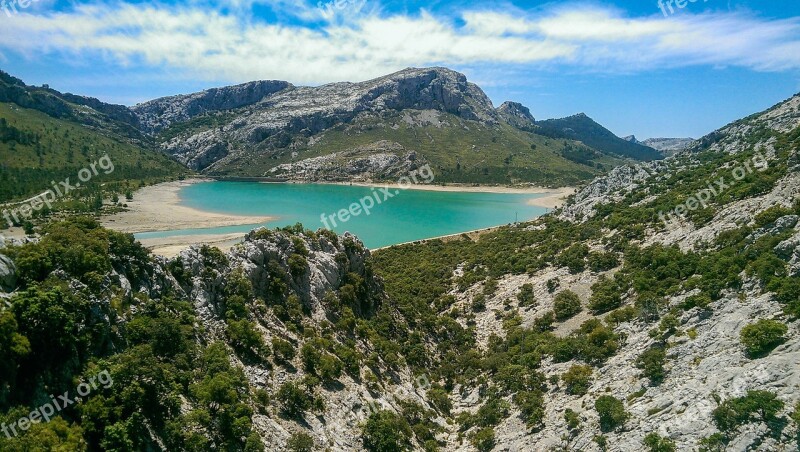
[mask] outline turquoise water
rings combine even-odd
[[[512,223],[517,218],[521,221],[532,219],[546,213],[548,209],[527,205],[526,201],[544,195],[424,191],[390,189],[391,199],[377,188],[354,186],[317,184],[268,184],[252,182],[204,182],[182,188],[179,194],[183,205],[205,211],[228,214],[273,216],[276,220],[260,225],[251,225],[144,233],[136,234],[137,239],[169,237],[173,236],[246,232],[259,226],[280,227],[301,223],[307,228],[314,230],[325,227],[320,215],[325,214],[328,228],[340,233],[348,231],[356,235],[370,248],[374,248]],[[332,219],[328,217],[361,201],[366,208],[370,203],[368,196],[374,205],[367,214],[363,211],[343,222],[341,217]]]

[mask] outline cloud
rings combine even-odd
[[[198,79],[236,81],[270,78],[310,84],[344,80],[364,80],[409,66],[446,65],[514,65],[567,66],[581,70],[604,72],[646,71],[658,68],[697,65],[730,65],[765,71],[778,71],[800,68],[800,18],[775,20],[739,13],[680,14],[666,19],[657,11],[649,17],[627,17],[624,12],[592,6],[574,5],[526,13],[485,10],[462,12],[454,18],[421,10],[415,14],[385,13],[378,3],[361,0],[328,0],[314,4],[301,0],[226,0],[212,5],[198,1],[182,6],[130,4],[84,4],[67,11],[34,14],[24,11],[4,22],[0,32],[0,49],[34,58],[62,58],[67,61],[99,60],[111,65],[152,67],[180,71]],[[251,16],[255,4],[271,8],[277,17],[290,16],[292,20],[263,20]]]

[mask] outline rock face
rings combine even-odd
[[[236,112],[230,117],[217,118],[222,122],[219,126],[200,133],[177,137],[164,144],[164,150],[195,170],[206,169],[227,155],[232,149],[241,147],[270,149],[287,147],[298,137],[308,137],[339,124],[350,122],[360,113],[411,110],[434,110],[455,115],[463,119],[489,124],[497,123],[498,115],[489,99],[479,87],[469,82],[463,74],[444,68],[410,69],[376,79],[359,83],[337,83],[316,87],[296,87],[284,82],[254,82],[233,87],[215,89],[196,94],[159,99],[132,107],[141,122],[153,133],[175,122],[183,122],[202,114],[231,110]]]
[[[500,117],[513,126],[524,130],[526,129],[532,129],[535,124],[535,120],[528,108],[521,104],[516,102],[506,101],[497,110]]]
[[[13,291],[16,286],[16,267],[11,259],[4,255],[0,254],[0,291],[9,292]]]
[[[174,123],[187,121],[201,114],[235,109],[255,104],[266,97],[285,89],[294,88],[289,82],[277,81],[256,81],[239,85],[221,88],[214,88],[197,93],[186,95],[180,95],[161,98],[136,105],[131,109],[138,118],[143,128],[150,133],[156,133]]]

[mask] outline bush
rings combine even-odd
[[[495,444],[495,433],[492,427],[487,427],[480,430],[473,434],[471,439],[471,443],[478,451],[482,452],[486,452],[490,451],[494,448]]]
[[[557,294],[554,299],[554,313],[557,320],[562,321],[571,318],[582,310],[580,298],[573,291],[566,290]]]
[[[595,408],[599,416],[600,426],[602,432],[610,432],[622,426],[630,416],[625,410],[624,405],[622,401],[612,396],[605,395],[598,398],[595,402]]]
[[[588,256],[588,262],[590,270],[596,273],[611,270],[619,265],[619,261],[615,253],[605,252],[591,252]]]
[[[780,322],[772,320],[766,320],[762,319],[755,323],[745,326],[742,330],[740,335],[741,341],[744,346],[747,353],[750,357],[760,357],[765,356],[776,347],[785,341],[784,335],[788,332],[787,326]]]
[[[401,451],[410,449],[410,440],[412,433],[411,429],[407,422],[396,414],[386,410],[382,410],[372,414],[364,425],[362,431],[362,441],[366,450],[374,452],[378,452]]]
[[[292,382],[286,382],[281,385],[276,394],[276,397],[279,402],[284,413],[290,417],[296,418],[312,408],[314,400],[299,384]]]
[[[596,284],[592,286],[592,294],[589,305],[590,309],[596,314],[604,313],[617,308],[622,304],[622,288],[618,285],[617,281],[609,279],[602,275]]]
[[[715,409],[712,413],[713,418],[720,431],[725,432],[731,432],[741,425],[760,419],[767,422],[773,421],[777,413],[783,409],[784,403],[777,398],[776,395],[768,391],[758,390],[750,390],[745,396],[728,400]]]
[[[287,447],[290,452],[312,452],[314,449],[314,442],[313,438],[309,435],[303,432],[298,432],[291,435],[287,443]]]
[[[520,391],[514,395],[513,399],[515,404],[520,408],[522,416],[525,420],[528,427],[534,429],[538,429],[544,425],[545,413],[545,403],[543,395],[541,391]]]
[[[585,395],[589,388],[593,371],[592,367],[587,365],[574,365],[560,377],[566,386],[566,393],[574,395]]]
[[[642,353],[638,358],[636,362],[636,367],[643,370],[642,375],[650,379],[651,383],[656,384],[660,383],[665,377],[664,365],[666,360],[666,354],[664,348],[659,346],[654,346]]]
[[[662,437],[653,431],[644,438],[644,445],[648,447],[650,452],[675,452],[677,448],[675,443],[670,439]]]
[[[533,305],[536,303],[533,286],[530,284],[525,284],[520,287],[520,290],[517,295],[517,299],[519,302],[519,306],[524,307]]]
[[[273,352],[275,357],[278,362],[288,363],[294,358],[295,354],[295,347],[289,342],[276,337],[273,337],[271,341],[272,345]]]

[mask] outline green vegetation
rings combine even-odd
[[[557,320],[562,321],[566,320],[581,312],[582,308],[580,298],[573,292],[568,290],[558,293],[554,298],[554,313]]]
[[[389,411],[382,410],[372,414],[364,425],[362,433],[363,444],[366,450],[373,452],[385,452],[409,450],[412,432],[407,422],[396,414]]]
[[[788,327],[782,323],[774,320],[767,320],[763,319],[743,327],[740,335],[742,344],[750,357],[762,357],[766,355],[776,347],[785,341],[784,335],[788,332]]]
[[[654,432],[652,432],[645,436],[644,441],[644,445],[649,448],[649,452],[675,452],[677,449],[676,444],[670,439],[661,437],[661,436]]]
[[[290,152],[274,151],[274,158],[253,161],[252,156],[232,159],[216,170],[222,175],[239,176],[264,174],[271,168],[294,160],[311,158],[354,149],[384,140],[401,144],[406,150],[397,152],[403,156],[410,150],[414,150],[430,164],[436,174],[436,183],[458,182],[463,183],[500,184],[531,182],[547,186],[565,186],[588,180],[601,173],[603,168],[610,168],[623,163],[624,159],[587,150],[585,146],[570,140],[557,140],[518,129],[506,124],[488,126],[472,121],[467,121],[449,113],[440,113],[441,127],[428,123],[412,125],[405,121],[400,113],[388,112],[380,116],[361,117],[348,124],[339,125],[317,136],[314,145],[299,150],[299,155],[293,158]],[[586,161],[574,159],[570,150],[584,150]],[[367,155],[365,151],[361,154],[342,156],[342,162]]]
[[[776,416],[784,407],[784,403],[776,398],[775,394],[768,391],[760,390],[750,390],[745,396],[728,400],[723,403],[713,411],[713,418],[720,431],[727,433],[731,432],[743,424],[759,420],[769,423],[776,421]]]
[[[590,385],[593,371],[591,366],[583,365],[574,365],[560,377],[566,386],[566,392],[573,395],[577,395],[581,396],[586,394]]]
[[[658,384],[664,379],[665,375],[664,367],[666,360],[666,354],[664,348],[660,346],[654,346],[642,353],[636,361],[636,367],[642,370],[643,377],[649,378],[652,384]]]
[[[599,397],[595,402],[595,409],[599,415],[600,429],[604,432],[610,432],[624,425],[630,415],[625,409],[622,401],[612,396],[605,395]]]

